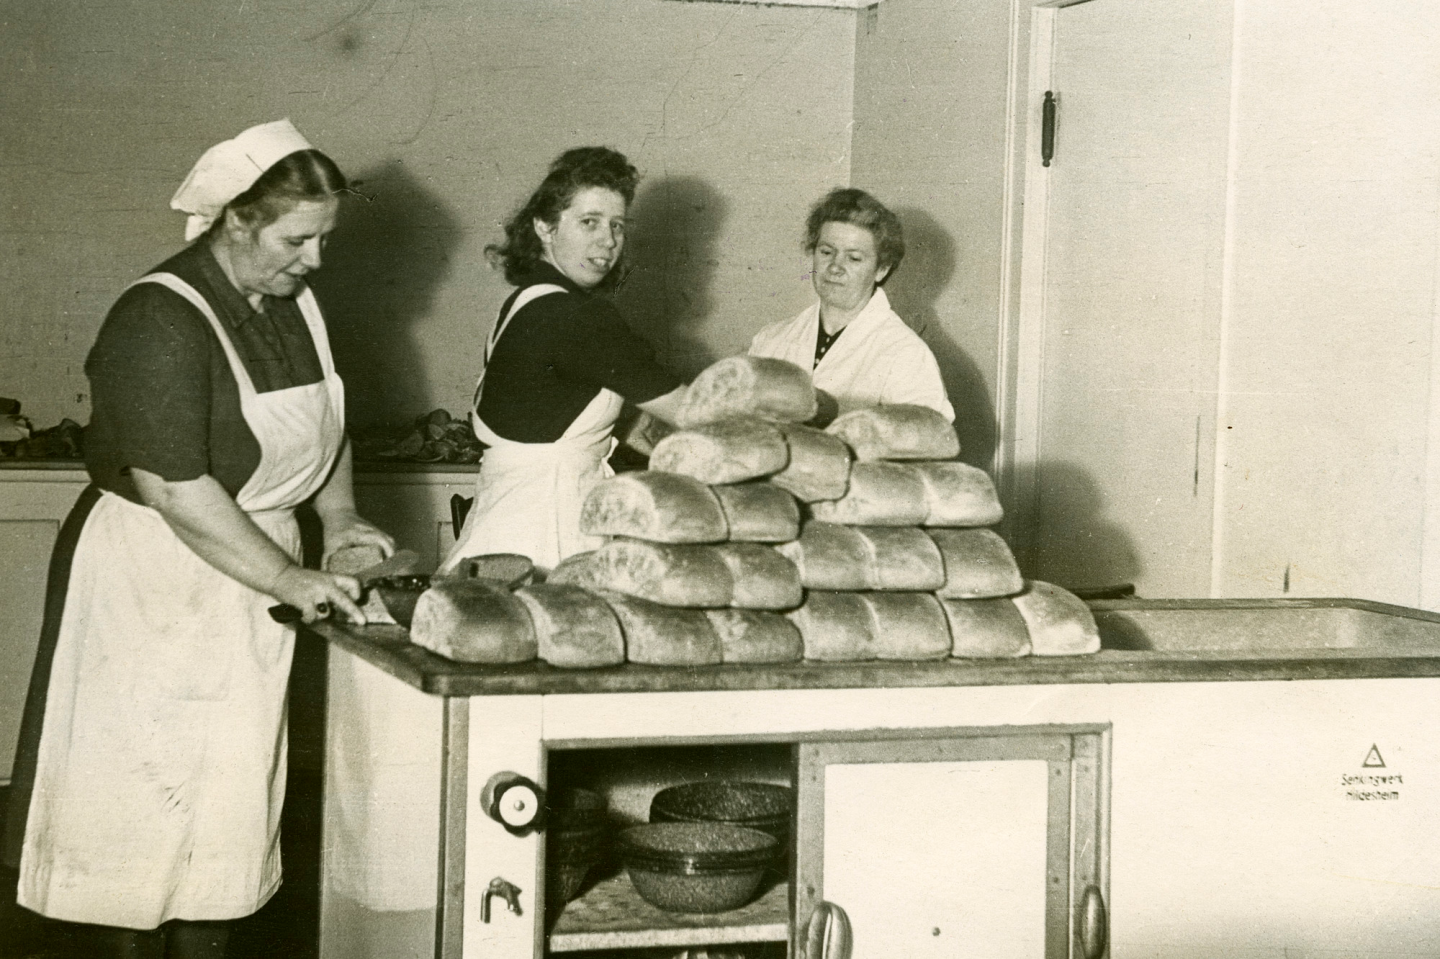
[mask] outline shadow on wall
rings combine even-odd
[[[1144,565],[1125,528],[1105,515],[1106,505],[1101,486],[1089,472],[1075,464],[1064,462],[1041,462],[1038,471],[1037,525],[1034,548],[1025,556],[1017,555],[1025,577],[1054,583],[1068,589],[1085,589],[1132,583],[1144,572]]]
[[[956,428],[962,448],[960,459],[978,468],[989,469],[998,442],[994,410],[985,379],[972,359],[955,343],[938,314],[937,303],[957,269],[956,245],[950,234],[925,211],[914,208],[898,208],[895,212],[902,222],[906,244],[906,253],[893,281],[884,286],[895,312],[926,341],[935,356],[956,415]]]
[[[717,358],[699,335],[713,309],[710,290],[718,259],[717,246],[728,203],[712,186],[695,177],[661,178],[643,185],[628,213],[628,272],[614,295],[617,304],[636,332],[648,339],[664,363],[688,380]]]
[[[354,182],[357,192],[343,204],[339,224],[326,250],[324,267],[314,283],[326,311],[337,368],[347,384],[347,418],[352,430],[404,425],[427,410],[431,392],[416,329],[429,315],[433,296],[449,273],[451,259],[462,237],[459,223],[437,199],[398,162],[363,171]]]

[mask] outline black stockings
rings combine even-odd
[[[142,931],[114,928],[99,928],[99,936],[106,946],[105,953],[117,959],[224,959],[230,924],[222,921],[196,921],[172,920],[153,930]]]

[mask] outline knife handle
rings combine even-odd
[[[269,607],[268,613],[275,622],[288,625],[300,623],[303,621],[303,612],[296,607],[286,604]],[[321,619],[327,618],[330,614],[329,603],[321,603],[316,607]]]

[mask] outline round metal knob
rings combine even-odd
[[[522,834],[536,827],[544,806],[544,790],[528,778],[512,772],[500,772],[491,777],[482,791],[480,799],[481,805],[486,814],[513,833]]]

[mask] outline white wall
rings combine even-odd
[[[352,423],[404,420],[438,406],[463,411],[475,377],[475,347],[509,288],[483,264],[482,251],[561,149],[600,142],[625,151],[646,176],[633,212],[634,274],[618,298],[633,321],[684,374],[741,347],[758,326],[796,311],[810,299],[798,237],[806,205],[823,189],[849,181],[855,16],[851,11],[634,0],[380,0],[360,5],[340,0],[98,4],[50,0],[0,7],[0,319],[0,395],[19,398],[38,427],[89,416],[83,361],[104,313],[125,284],[181,246],[183,217],[168,210],[169,197],[203,149],[253,123],[288,115],[372,197],[349,205],[316,285],[328,307],[338,359],[349,386]]]

